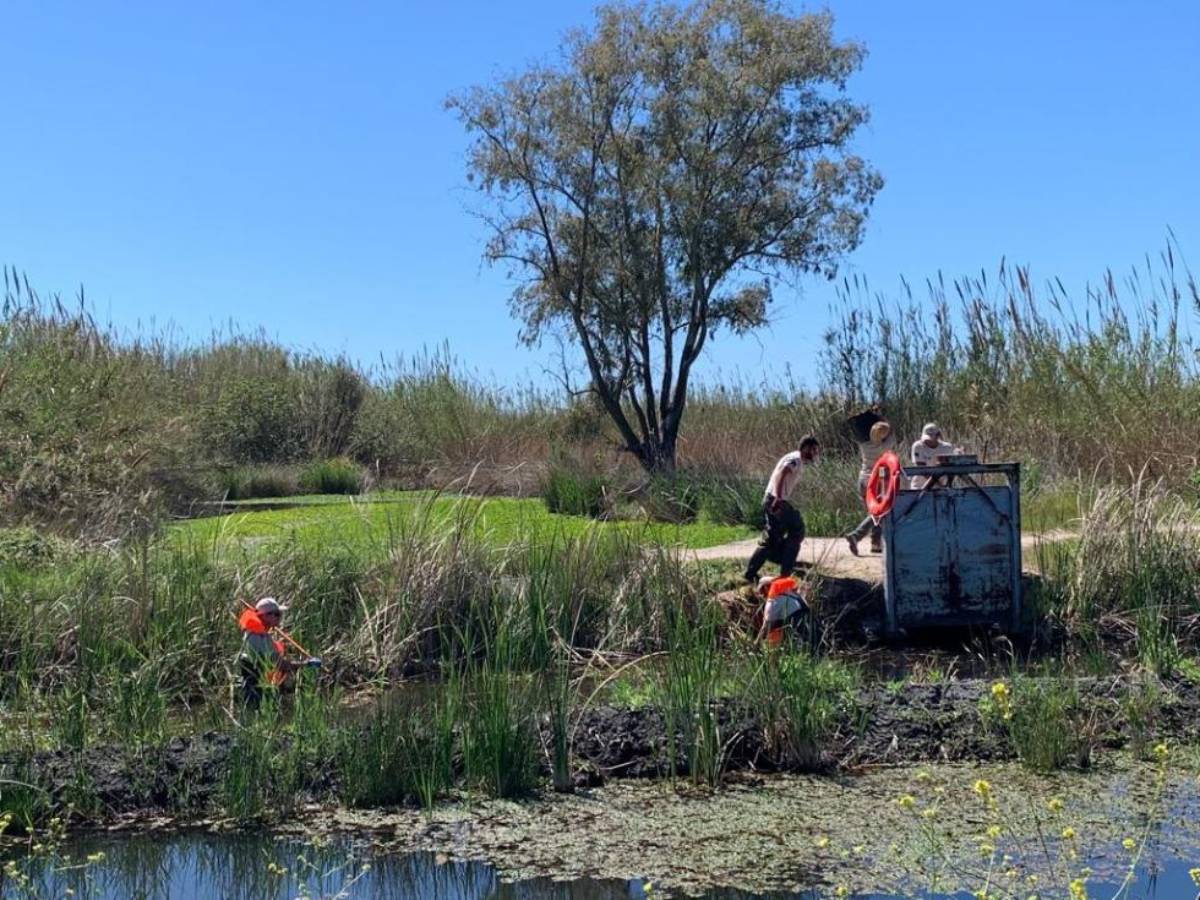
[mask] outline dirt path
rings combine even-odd
[[[859,579],[875,582],[883,582],[882,555],[869,553],[867,540],[860,544],[862,556],[853,556],[844,538],[810,537],[804,540],[799,558],[828,576]],[[690,551],[695,560],[717,560],[748,559],[758,543],[754,538]],[[1072,532],[1061,529],[1039,534],[1027,534],[1022,537],[1023,567],[1025,571],[1036,572],[1035,549],[1040,544],[1061,541],[1074,536]]]

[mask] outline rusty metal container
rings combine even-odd
[[[1020,475],[1018,463],[979,463],[972,457],[945,457],[937,467],[903,467],[904,485],[912,476],[929,477],[935,482],[924,490],[900,489],[891,512],[882,519],[887,629],[892,635],[903,629],[943,626],[994,625],[1013,631],[1019,630],[1021,617]]]

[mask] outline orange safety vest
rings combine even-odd
[[[776,599],[786,594],[791,593],[801,596],[799,580],[790,576],[776,578],[769,586],[767,593],[768,601]],[[766,640],[768,646],[777,646],[781,644],[784,636],[785,620],[778,620],[777,624],[769,629]],[[762,615],[766,616],[766,607]]]
[[[257,611],[253,609],[246,609],[241,614],[238,621],[239,626],[242,631],[260,635],[270,635],[270,630],[262,620]],[[265,673],[268,683],[277,686],[285,682],[286,674],[277,667],[273,667]],[[282,658],[285,653],[285,645],[280,641],[272,639],[272,643],[278,655]]]

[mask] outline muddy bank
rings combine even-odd
[[[134,749],[99,745],[80,752],[61,750],[36,752],[32,757],[9,753],[0,756],[0,779],[28,785],[51,796],[59,806],[72,802],[90,818],[102,820],[136,810],[167,810],[174,814],[201,814],[219,805],[234,744],[232,734],[213,732],[172,739],[161,746]],[[965,680],[932,685],[878,686],[862,690],[842,706],[833,733],[825,740],[816,769],[829,773],[863,771],[882,765],[952,762],[1000,762],[1016,759],[1016,752],[1005,733],[980,715],[980,703],[990,693],[990,681]],[[664,718],[658,710],[597,707],[577,714],[573,735],[576,786],[591,787],[613,779],[643,779],[669,776],[672,769]],[[1163,739],[1188,742],[1200,739],[1200,688],[1184,679],[1162,683],[1153,714],[1132,720],[1127,702],[1131,682],[1122,678],[1078,679],[1081,720],[1085,724],[1089,746],[1100,752]],[[797,765],[770,753],[760,723],[745,709],[727,702],[715,710],[726,773],[796,771]],[[312,761],[300,779],[309,798],[320,801],[336,795],[336,775],[331,761]],[[674,773],[686,774],[689,766],[678,741]],[[815,768],[811,760],[801,768]]]
[[[861,691],[842,707],[837,726],[823,750],[823,770],[848,772],[874,765],[1015,760],[1016,753],[1004,732],[981,716],[981,702],[990,695],[991,681],[972,679],[933,685],[876,686]],[[1147,719],[1131,723],[1125,704],[1132,682],[1122,678],[1082,678],[1075,681],[1080,697],[1080,719],[1085,721],[1090,745],[1099,751],[1165,739],[1193,741],[1200,737],[1200,687],[1183,679],[1160,683],[1159,705]],[[653,777],[669,774],[668,742],[662,715],[655,709],[628,710],[601,708],[580,715],[573,752],[602,775],[624,777]],[[751,716],[728,705],[718,713],[728,770],[785,771],[794,767],[774,761],[766,749],[760,724]],[[686,759],[676,760],[677,771],[686,771]]]

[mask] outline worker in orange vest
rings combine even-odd
[[[757,592],[765,600],[758,638],[770,647],[778,647],[783,643],[785,636],[798,634],[808,616],[809,611],[799,581],[790,575],[774,578],[764,577],[758,584]]]
[[[312,657],[299,664],[286,658],[285,644],[272,636],[272,631],[280,626],[286,607],[273,598],[266,597],[259,600],[255,607],[244,610],[239,617],[239,626],[244,637],[238,660],[243,701],[249,708],[257,708],[261,703],[264,686],[275,688],[282,687],[294,671],[301,666],[319,665],[319,661]]]

